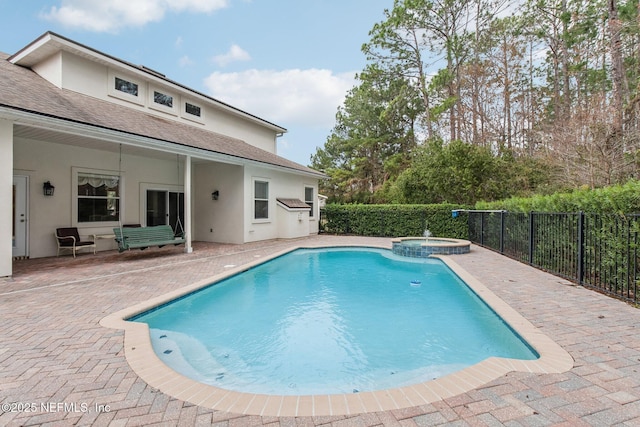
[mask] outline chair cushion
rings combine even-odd
[[[91,241],[81,241],[77,227],[66,227],[62,228],[57,228],[56,233],[59,239],[59,243],[61,247],[74,247],[74,240],[69,238],[63,238],[66,237],[71,237],[75,238],[75,246],[83,246],[94,245],[95,243]]]
[[[57,231],[57,236],[62,237],[73,237],[77,240],[75,241],[80,241],[79,233],[77,228],[75,227],[66,227],[64,228],[58,228]]]

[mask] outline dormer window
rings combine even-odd
[[[117,90],[133,96],[138,96],[138,84],[129,81],[115,76],[115,89]]]

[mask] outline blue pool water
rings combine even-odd
[[[165,363],[181,374],[218,387],[245,392],[283,395],[348,393],[397,387],[430,380],[474,364],[492,356],[531,360],[539,357],[441,261],[433,259],[405,259],[385,250],[356,248],[336,249],[298,250],[131,319],[148,323],[155,352]]]

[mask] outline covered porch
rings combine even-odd
[[[113,236],[113,228],[133,224],[144,226],[168,224],[177,232],[183,232],[186,240],[183,250],[190,254],[195,239],[207,242],[240,243],[244,241],[244,212],[246,208],[244,179],[245,167],[248,161],[195,148],[73,123],[39,118],[38,123],[0,120],[0,142],[13,153],[4,162],[2,181],[13,184],[12,202],[1,219],[4,230],[11,230],[11,246],[5,244],[0,253],[1,261],[0,276],[12,275],[11,259],[51,257],[56,255],[57,245],[54,233],[58,227],[77,227],[80,235],[96,238],[97,251],[114,250],[117,246]],[[46,181],[54,187],[52,195],[47,195],[43,188]]]

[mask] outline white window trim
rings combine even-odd
[[[80,228],[85,227],[97,228],[104,227],[115,227],[119,225],[120,221],[84,222],[78,222],[78,196],[77,192],[78,184],[78,174],[93,174],[102,175],[119,176],[119,194],[119,209],[120,207],[119,216],[121,221],[125,216],[124,195],[124,174],[117,171],[85,168],[76,167],[72,167],[72,178],[71,211],[71,225]]]
[[[315,221],[317,218],[317,209],[316,209],[318,205],[317,194],[317,190],[315,186],[309,185],[305,185],[304,188],[304,194],[303,201],[308,204],[309,202],[306,198],[306,192],[307,188],[309,188],[313,190],[313,194],[311,202],[311,206],[309,218],[310,221]]]
[[[108,94],[113,97],[143,106],[145,105],[146,93],[146,88],[144,82],[128,75],[118,73],[113,70],[109,69],[108,76]],[[115,89],[115,81],[116,77],[138,85],[138,95],[136,96]]]
[[[178,117],[178,107],[181,103],[179,96],[172,92],[153,85],[150,85],[148,93],[148,104],[149,108],[155,110],[167,113]],[[155,92],[160,92],[173,98],[173,106],[169,107],[155,102]]]
[[[203,124],[206,122],[204,117],[205,113],[205,109],[203,105],[190,99],[183,99],[181,103],[180,116],[184,119],[198,123]],[[186,112],[186,105],[187,103],[191,104],[200,108],[201,115],[199,117],[192,114]]]
[[[273,207],[271,201],[271,184],[270,179],[257,177],[253,177],[252,180],[252,196],[251,203],[252,207],[251,212],[252,223],[268,223],[272,221]],[[255,182],[264,182],[268,184],[268,198],[266,199],[268,204],[268,218],[256,218],[255,205],[256,198],[255,189]],[[264,200],[263,198],[259,200]]]

